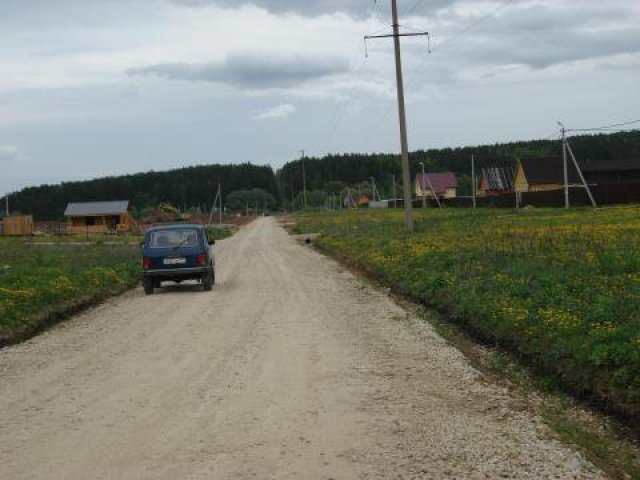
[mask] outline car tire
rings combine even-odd
[[[212,269],[209,272],[204,275],[202,280],[203,286],[204,291],[211,291],[215,282],[215,275]]]
[[[156,284],[151,278],[143,278],[143,285],[144,291],[146,295],[150,295],[154,293],[154,288]]]

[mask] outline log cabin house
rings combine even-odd
[[[64,216],[68,218],[67,233],[112,233],[129,232],[133,229],[134,223],[128,209],[129,205],[129,201],[110,201],[108,202],[93,202],[69,203],[65,211]]]
[[[517,193],[559,190],[564,189],[564,170],[562,158],[556,158],[546,157],[544,158],[525,158],[520,161],[516,170],[514,182],[514,189]],[[573,164],[569,159],[568,164],[568,180],[570,186],[576,185],[580,183],[578,173]]]

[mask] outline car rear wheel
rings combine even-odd
[[[202,281],[203,285],[204,291],[211,291],[215,282],[215,275],[212,269],[208,273],[204,274]]]
[[[150,295],[154,293],[154,288],[156,284],[151,278],[143,278],[143,285],[144,291],[146,295]]]

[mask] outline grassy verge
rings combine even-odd
[[[78,310],[108,296],[117,294],[135,285],[139,280],[139,246],[127,243],[78,245],[74,244],[35,244],[19,239],[0,239],[0,345],[14,343],[30,336],[68,314]]]
[[[227,227],[221,228],[213,228],[209,227],[207,230],[209,238],[213,240],[221,240],[229,237],[233,235],[232,229]]]
[[[370,275],[400,294],[440,312],[429,317],[438,330],[483,369],[524,387],[546,395],[541,414],[562,438],[583,447],[588,457],[615,478],[640,478],[636,440],[640,406],[640,255],[640,208],[628,207],[591,211],[538,210],[515,213],[506,211],[482,210],[474,212],[457,210],[418,212],[415,234],[404,234],[402,212],[362,211],[333,214],[308,214],[297,217],[297,233],[321,233],[317,246]],[[614,411],[627,421],[626,425],[606,420],[585,423],[575,397]],[[473,342],[478,339],[493,349],[479,349]],[[561,394],[571,391],[573,399]]]
[[[479,345],[459,326],[448,321],[444,316],[433,310],[425,309],[405,301],[405,308],[416,310],[415,314],[429,322],[442,337],[446,339],[463,353],[477,369],[492,377],[495,381],[519,392],[519,397],[526,400],[529,409],[540,415],[545,423],[551,427],[561,441],[578,446],[586,458],[596,465],[610,477],[617,479],[640,479],[640,451],[637,434],[633,429],[616,419],[589,408],[567,394],[560,389],[556,378],[537,374],[528,368],[507,352]]]
[[[445,313],[450,319],[488,344],[504,347],[540,372],[552,374],[560,384],[578,396],[595,400],[602,406],[628,418],[637,419],[640,415],[640,223],[640,207],[593,211],[583,210],[567,212],[547,210],[524,212],[518,215],[503,211],[428,211],[418,213],[415,234],[403,233],[401,212],[359,211],[340,214],[303,215],[298,218],[298,232],[320,232],[319,247],[344,256],[399,292]]]

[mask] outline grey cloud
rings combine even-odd
[[[542,69],[571,62],[594,59],[622,54],[640,53],[640,28],[627,28],[613,31],[564,31],[548,32],[544,35],[536,38],[528,36],[510,37],[508,41],[505,37],[497,37],[496,39],[476,44],[476,49],[475,53],[467,52],[477,61],[496,64],[521,64],[536,69]]]
[[[554,35],[537,48],[531,45],[527,48],[523,48],[512,57],[513,61],[527,65],[533,68],[545,68],[565,63],[631,53],[640,53],[640,29],[626,29],[620,31],[605,33],[580,33],[576,32]]]
[[[582,3],[581,8],[569,8],[560,6],[535,4],[505,9],[497,17],[485,22],[465,36],[464,40],[453,44],[458,59],[468,65],[524,65],[534,69],[542,69],[572,62],[640,52],[640,27],[628,25],[628,20],[637,17],[629,3],[610,6],[606,11],[602,5]],[[454,12],[448,12],[444,19],[450,25],[458,25],[466,23]],[[451,58],[451,52],[447,48],[446,53]],[[434,51],[438,52],[437,40]],[[442,41],[446,45],[446,35]]]
[[[18,147],[7,145],[0,145],[0,162],[7,162],[14,161],[18,159],[20,155],[20,150]]]
[[[289,104],[282,104],[275,107],[269,108],[255,113],[252,118],[255,120],[277,120],[286,118],[292,115],[297,111],[297,107],[293,105]]]
[[[239,88],[254,90],[287,88],[302,84],[308,81],[346,72],[348,68],[348,62],[343,59],[298,57],[275,58],[250,54],[229,56],[223,63],[166,63],[128,69],[127,73],[132,76],[139,75],[154,75],[174,80],[220,83]]]
[[[312,16],[341,12],[356,16],[364,16],[376,10],[388,9],[388,0],[377,0],[378,6],[374,5],[374,0],[319,0],[311,1],[289,0],[170,0],[176,4],[191,7],[198,7],[210,5],[216,5],[233,8],[242,5],[254,5],[276,13],[293,13]],[[435,12],[439,9],[455,4],[457,0],[431,0],[413,5],[413,13]],[[408,1],[400,1],[400,9],[411,7]]]

